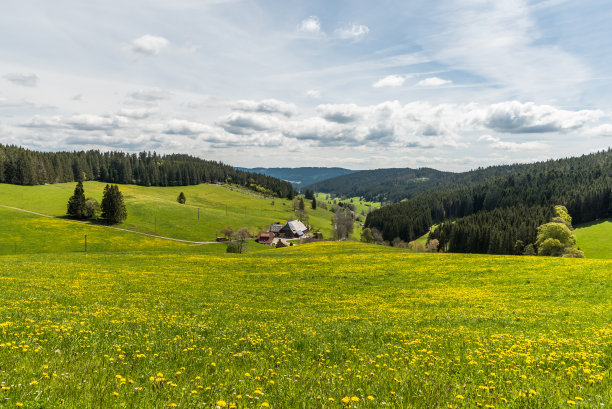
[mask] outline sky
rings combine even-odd
[[[489,165],[527,162],[585,154],[612,146],[612,7],[607,1],[521,0],[489,1],[478,0],[280,1],[218,0],[107,0],[100,2],[69,0],[4,0],[0,20],[0,142],[45,151],[93,149],[133,152],[185,153],[242,167],[338,166],[354,169],[401,167],[430,167],[443,170],[460,171]]]

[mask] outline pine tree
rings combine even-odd
[[[187,203],[186,202],[186,198],[183,192],[180,192],[180,193],[177,199],[178,203],[183,204]]]
[[[86,200],[85,198],[83,185],[80,180],[76,185],[73,196],[69,199],[67,207],[67,214],[70,216],[81,219],[86,218],[85,209]]]
[[[106,185],[104,191],[101,205],[102,211],[101,217],[111,224],[116,224],[122,222],[127,217],[127,213],[125,205],[123,201],[123,197],[117,185]]]
[[[304,201],[303,198],[300,198],[299,205],[299,209],[300,211],[304,211],[305,209]]]
[[[317,203],[315,198],[313,198],[312,201],[312,209],[315,210],[316,210],[317,206]]]

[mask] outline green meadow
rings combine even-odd
[[[32,408],[399,408],[602,408],[612,404],[610,373],[612,361],[612,260],[412,253],[387,247],[345,242],[313,244],[241,255],[219,253],[157,252],[4,255],[0,257],[0,406]]]
[[[270,224],[276,221],[282,222],[295,217],[293,202],[285,199],[264,197],[251,191],[233,186],[203,185],[176,187],[145,187],[130,185],[119,185],[124,197],[128,213],[127,219],[118,226],[125,229],[192,241],[214,241],[219,232],[229,225],[236,230],[244,226],[254,233],[267,229]],[[0,204],[20,208],[54,216],[65,216],[67,199],[73,194],[75,183],[37,186],[21,186],[0,184]],[[313,229],[320,229],[326,238],[332,235],[331,212],[321,209],[313,210],[307,205],[309,222]],[[84,182],[85,196],[94,198],[100,202],[105,184],[97,182]],[[176,200],[180,192],[184,192],[188,201],[182,206]]]
[[[612,259],[612,220],[608,219],[609,220],[601,220],[578,226],[574,231],[577,241],[577,245],[584,253],[586,258],[601,258]]]

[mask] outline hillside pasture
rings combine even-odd
[[[577,245],[584,253],[586,258],[595,258],[612,259],[612,219],[605,220],[600,220],[583,225],[577,226],[574,232],[577,240]]]
[[[229,185],[203,185],[172,187],[146,187],[131,185],[118,185],[124,197],[129,217],[119,227],[135,231],[194,241],[214,241],[221,230],[228,226],[238,229],[245,226],[253,233],[266,229],[273,222],[295,218],[292,201],[284,199],[266,197],[246,189]],[[75,183],[32,186],[23,186],[0,184],[0,204],[21,208],[54,216],[64,216],[66,212],[66,203],[74,191]],[[314,229],[320,229],[326,238],[332,234],[331,213],[322,209],[313,210],[307,207],[310,223]],[[85,195],[101,202],[104,183],[88,181],[84,183]],[[177,203],[177,196],[183,191],[188,201],[184,205]]]

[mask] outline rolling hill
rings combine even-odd
[[[293,210],[293,202],[286,199],[270,198],[239,186],[229,185],[211,185],[204,184],[178,187],[147,187],[131,185],[119,185],[127,206],[128,217],[119,227],[135,231],[194,241],[214,241],[219,231],[230,225],[235,229],[246,227],[253,232],[267,228],[271,223],[295,217]],[[27,186],[0,184],[0,204],[60,217],[66,215],[66,202],[74,191],[75,183],[63,183],[61,184]],[[323,209],[314,210],[307,208],[310,225],[322,231],[325,237],[330,237],[332,229],[330,212]],[[84,183],[85,195],[101,201],[104,183],[90,181]],[[184,205],[178,204],[177,199],[180,192],[184,192],[188,201]]]
[[[420,194],[431,192],[439,192],[479,184],[498,177],[508,175],[526,168],[530,165],[521,164],[509,165],[480,168],[466,172],[458,173],[446,172],[428,168],[413,169],[409,168],[392,168],[361,171],[321,181],[305,187],[316,192],[333,193],[341,197],[363,197],[366,201],[394,203],[414,197]]]
[[[365,225],[380,230],[387,241],[398,237],[408,243],[426,233],[433,224],[440,224],[432,235],[440,241],[439,249],[460,252],[470,252],[500,254],[514,254],[518,247],[534,243],[538,225],[552,217],[552,206],[561,205],[567,208],[576,225],[612,216],[612,149],[578,157],[520,165],[510,174],[487,179],[481,183],[474,183],[463,187],[438,189],[418,195],[409,200],[383,207],[368,214]]]

